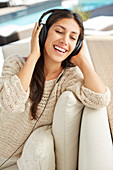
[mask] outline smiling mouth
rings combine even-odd
[[[67,50],[58,46],[54,45],[54,49],[61,53],[63,53],[67,52]]]

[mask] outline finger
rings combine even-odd
[[[82,40],[82,46],[84,46],[84,42]]]
[[[85,45],[83,41],[82,40],[82,45],[81,49],[85,49]]]
[[[39,25],[38,22],[36,22],[32,33],[32,36],[34,36],[36,31],[37,31],[38,25]]]

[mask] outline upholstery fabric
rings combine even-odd
[[[112,141],[109,124],[108,119],[107,112],[106,108],[98,109],[93,109],[86,107],[84,107],[81,125],[80,135],[79,150],[79,170],[113,170],[113,146]]]
[[[79,133],[80,123],[81,119],[81,115],[83,107],[83,104],[78,101],[72,92],[66,91],[60,97],[56,105],[55,109],[53,122],[52,129],[55,142],[55,150],[56,158],[57,170],[75,170],[77,166],[78,145]]]

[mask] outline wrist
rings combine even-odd
[[[37,62],[40,56],[38,54],[30,53],[28,57],[31,61],[31,62],[34,61],[32,62]]]
[[[27,59],[26,64],[29,65],[31,65],[29,66],[34,68],[38,60],[37,57],[36,57],[32,54],[30,54]]]
[[[88,64],[88,61],[85,56],[81,56],[83,57],[77,57],[76,60],[76,65],[81,69]]]
[[[78,68],[79,67],[82,72],[84,76],[84,77],[88,75],[90,73],[94,72],[94,71],[86,57],[85,56],[81,58],[80,58],[77,63]]]

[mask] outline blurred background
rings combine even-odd
[[[0,0],[0,46],[1,46],[23,39],[30,37],[35,22],[39,19],[42,14],[42,13],[51,8],[65,8],[70,9],[79,13],[82,17],[84,22],[85,29],[89,29],[90,25],[91,26],[90,31],[92,28],[92,24],[87,23],[87,25],[85,22],[89,19],[100,16],[113,16],[113,0]],[[111,17],[110,25],[110,27],[113,23],[112,19]],[[105,22],[105,19],[104,21],[101,22]],[[109,26],[109,25],[110,24],[106,25]]]

